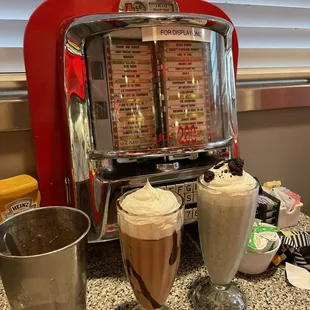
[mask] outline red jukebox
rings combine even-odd
[[[186,207],[186,222],[194,222],[196,217],[196,178],[211,165],[222,157],[238,154],[238,133],[235,91],[235,76],[237,68],[238,44],[236,33],[228,16],[214,5],[198,0],[115,0],[111,1],[85,0],[46,0],[31,16],[25,32],[24,51],[39,181],[43,206],[54,205],[67,205],[85,210],[92,219],[92,231],[88,239],[92,242],[117,238],[118,234],[115,203],[117,198],[127,190],[144,185],[147,178],[156,186],[176,190],[184,196]]]

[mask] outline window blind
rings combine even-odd
[[[35,9],[44,0],[1,0],[0,3],[0,73],[25,72],[23,56],[23,39],[25,27],[30,16]]]
[[[310,0],[224,0],[212,1],[208,1],[222,8],[229,15],[236,27],[238,35],[240,52],[239,61],[239,72],[256,72],[261,74],[270,72],[291,73],[310,72]]]
[[[210,0],[209,2],[216,4],[224,10],[232,19],[237,29],[239,38],[240,49],[239,68],[242,70],[259,72],[272,71],[310,71],[310,0],[220,0],[216,1]],[[24,72],[23,51],[23,36],[26,24],[29,17],[34,10],[44,0],[1,0],[0,5],[0,72]]]

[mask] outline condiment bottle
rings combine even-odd
[[[0,223],[7,218],[29,209],[36,208],[40,206],[40,193],[38,189],[38,184],[37,180],[32,177],[28,175],[21,175],[6,179],[0,180]]]

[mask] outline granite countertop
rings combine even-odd
[[[118,241],[113,241],[108,243],[92,245],[89,246],[88,255],[88,310],[95,310],[130,309],[135,303],[134,296],[126,277],[121,258],[120,246]],[[247,276],[239,273],[233,282],[243,291],[247,299],[248,305],[247,309],[286,310],[305,310],[309,309],[310,297],[310,291],[298,289],[291,285],[286,281],[284,268],[271,268],[261,275],[257,276]],[[196,226],[186,228],[183,240],[182,257],[179,271],[170,295],[167,302],[171,308],[180,310],[193,309],[190,304],[188,296],[191,292],[194,285],[203,279],[206,275],[201,253],[197,243]],[[300,217],[299,225],[293,229],[300,230],[310,231],[310,218],[303,214]],[[10,310],[3,288],[1,283],[0,288],[0,310]]]

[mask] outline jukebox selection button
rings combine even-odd
[[[193,183],[194,187],[194,192],[198,193],[197,192],[197,181]]]
[[[176,192],[182,196],[184,200],[184,204],[187,205],[193,204],[197,203],[197,183],[196,181],[194,182],[188,182],[176,184],[173,184],[165,186],[161,186],[157,187],[166,190],[171,190]]]
[[[185,193],[184,198],[184,202],[185,204],[189,204],[193,203],[194,197],[194,193]]]
[[[175,187],[177,186],[173,185],[168,185],[167,188],[169,190],[175,191],[177,189]]]
[[[193,217],[193,209],[185,209],[184,212],[184,219],[187,220],[192,219]]]
[[[198,215],[197,208],[194,208],[193,211],[193,219],[197,219],[198,217]]]
[[[183,196],[184,194],[184,184],[176,184],[176,189],[175,189],[177,193]]]
[[[193,182],[188,182],[184,184],[185,188],[185,193],[192,193],[194,190],[194,186]]]

